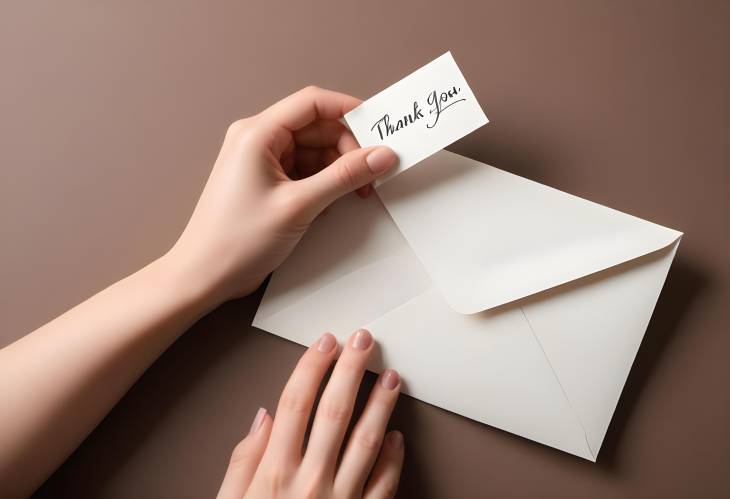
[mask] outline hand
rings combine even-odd
[[[319,386],[337,352],[337,342],[332,334],[326,333],[305,352],[285,387],[280,399],[275,420],[260,408],[248,436],[235,447],[217,499],[255,499],[346,498],[387,499],[395,495],[402,466],[404,453],[402,435],[395,430],[384,437],[384,433],[399,392],[400,380],[396,371],[387,369],[381,374],[371,393],[365,408],[352,433],[338,467],[337,460],[364,370],[373,349],[373,341],[369,332],[361,330],[351,336],[335,367],[319,402],[311,432],[303,455],[304,436]]]
[[[175,260],[171,267],[192,270],[188,280],[206,287],[205,294],[214,294],[219,302],[250,293],[287,257],[316,216],[338,197],[356,189],[361,196],[368,196],[371,181],[391,168],[398,159],[388,147],[360,148],[349,130],[338,119],[361,102],[354,97],[314,87],[308,87],[282,100],[255,116],[237,121],[230,126],[211,174],[187,227],[166,258]]]

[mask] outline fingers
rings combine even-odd
[[[340,121],[334,120],[318,120],[308,125],[294,133],[294,141],[297,145],[307,147],[333,147],[341,154],[357,149],[359,145],[350,131]]]
[[[334,470],[342,440],[349,422],[360,383],[374,344],[369,332],[361,329],[351,336],[333,372],[321,398],[312,429],[304,460],[300,462],[304,434],[315,397],[322,379],[337,352],[337,341],[333,335],[326,333],[310,347],[300,360],[282,394],[274,421],[263,408],[258,411],[248,436],[236,446],[217,499],[241,499],[253,487],[259,486],[266,490],[284,486],[303,487],[302,491],[294,491],[297,497],[319,489],[335,491],[339,497],[391,498],[395,494],[403,461],[403,446],[401,433],[392,432],[383,439],[383,434],[399,393],[400,379],[396,371],[388,369],[382,373],[354,430],[337,475]]]
[[[240,499],[244,495],[250,484],[266,448],[272,428],[272,419],[264,408],[260,408],[255,417],[248,435],[235,448],[232,454],[229,465],[217,497],[219,499]]]
[[[334,359],[337,349],[337,341],[331,333],[325,333],[307,350],[300,360],[286,385],[280,398],[271,435],[264,459],[270,459],[274,462],[298,462],[301,458],[301,452],[306,429],[318,389],[326,372]]]
[[[263,111],[262,116],[269,121],[290,131],[298,130],[318,119],[331,120],[339,119],[345,114],[359,105],[361,101],[354,97],[340,93],[311,86],[303,89],[285,98]]]
[[[397,161],[396,155],[390,148],[383,146],[378,146],[353,150],[343,155],[329,166],[315,175],[301,181],[299,188],[305,198],[305,204],[313,210],[312,216],[316,216],[324,208],[341,196],[364,186],[393,167]]]
[[[384,433],[398,396],[400,385],[400,379],[397,372],[391,369],[386,369],[379,378],[371,393],[365,408],[353,431],[335,479],[335,490],[340,491],[343,497],[351,497],[360,496],[367,478],[382,446]]]
[[[329,474],[334,468],[346,429],[352,414],[353,407],[367,362],[373,349],[373,339],[367,330],[360,330],[352,335],[337,362],[319,403],[309,439],[302,467],[316,474],[324,472]]]
[[[393,431],[388,434],[385,439],[384,444],[374,469],[367,484],[363,495],[363,499],[392,499],[396,493],[402,469],[404,454],[403,437],[401,433],[397,431]]]
[[[358,147],[354,139],[348,130],[347,135],[352,140],[352,144],[347,140],[341,140],[332,147],[322,147],[316,146],[312,147],[298,146],[292,155],[286,158],[283,158],[281,163],[287,175],[293,180],[298,180],[309,177],[320,171],[336,161],[343,154]],[[355,190],[360,197],[365,198],[370,194],[371,188],[369,183]],[[326,143],[324,142],[308,141],[308,143]]]

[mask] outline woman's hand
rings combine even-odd
[[[326,332],[303,355],[283,391],[274,420],[263,408],[257,413],[249,434],[235,448],[217,499],[347,498],[384,499],[393,497],[397,488],[404,456],[403,436],[395,430],[384,437],[387,424],[399,393],[400,379],[396,371],[387,369],[381,374],[369,397],[367,404],[351,435],[338,465],[338,459],[365,367],[373,349],[373,339],[368,331],[359,330],[350,337],[335,367],[319,402],[309,438],[303,454],[305,432],[319,387],[338,350],[335,336]]]
[[[359,149],[351,133],[337,120],[359,103],[357,98],[309,87],[285,99],[253,117],[232,124],[208,182],[181,238],[166,255],[100,292],[49,323],[0,350],[0,394],[7,413],[0,420],[0,475],[3,497],[27,497],[69,455],[154,360],[193,322],[223,301],[249,293],[287,257],[315,216],[339,196],[356,189],[366,196],[369,182],[395,164],[396,156],[386,147]],[[317,346],[332,344],[330,351],[310,349],[288,388],[271,438],[270,453],[256,487],[291,485],[294,450],[286,445],[301,440],[314,393],[310,383],[318,382],[335,354],[334,337]],[[336,459],[336,441],[349,416],[350,405],[371,347],[359,343],[347,348],[327,395],[329,409],[320,418],[311,442],[317,442],[319,459]],[[362,422],[364,441],[373,444],[384,426],[398,390],[386,384],[377,388],[368,415]],[[239,487],[255,452],[264,451],[271,428],[271,419],[262,415],[262,424],[241,446],[241,456],[232,467],[232,486]],[[364,454],[354,450],[347,469],[341,467],[338,476],[358,476]],[[311,466],[324,464],[309,451]],[[398,376],[391,373],[384,379],[397,385]],[[288,448],[291,460],[283,459]],[[331,469],[321,465],[320,473]]]
[[[338,197],[356,189],[361,196],[368,196],[371,181],[391,168],[398,159],[388,147],[360,148],[351,133],[338,119],[361,102],[354,97],[314,87],[308,87],[282,100],[255,116],[231,124],[209,179],[186,229],[166,258],[174,261],[172,267],[191,271],[190,280],[205,287],[202,292],[213,295],[218,302],[250,293],[288,256],[314,218]]]

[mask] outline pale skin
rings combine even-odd
[[[371,181],[393,167],[398,158],[387,147],[361,148],[338,119],[361,102],[350,96],[309,86],[255,115],[231,124],[206,186],[183,234],[167,253],[140,270],[105,289],[49,323],[0,350],[0,480],[4,497],[27,497],[68,457],[150,364],[196,320],[225,301],[251,293],[288,256],[311,223],[332,201],[352,191],[367,197]],[[335,337],[325,332],[303,355],[285,386],[274,415],[261,408],[255,416],[249,434],[235,446],[218,498],[390,498],[395,494],[403,460],[403,436],[397,431],[386,434],[386,426],[400,390],[400,378],[395,370],[386,369],[380,376],[348,442],[344,437],[367,361],[375,346],[371,333],[359,329],[340,350]],[[331,364],[337,362],[319,403],[304,453],[305,433],[320,384]]]

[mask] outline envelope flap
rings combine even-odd
[[[448,151],[441,151],[376,189],[395,222],[450,306],[458,312],[469,314],[496,307],[611,267],[667,246],[679,238],[681,233],[557,190]]]

